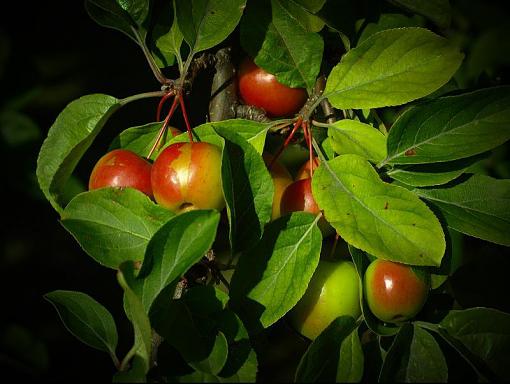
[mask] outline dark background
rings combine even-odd
[[[75,290],[87,293],[106,306],[113,314],[119,328],[119,351],[125,352],[131,342],[130,329],[122,310],[122,292],[116,281],[114,271],[101,267],[85,254],[59,223],[58,216],[39,191],[35,175],[37,155],[41,144],[56,116],[71,101],[85,94],[104,93],[121,98],[135,94],[159,89],[159,85],[153,77],[140,49],[127,37],[116,31],[100,27],[88,17],[81,1],[18,2],[11,3],[10,11],[2,11],[0,31],[0,157],[2,164],[2,200],[0,256],[2,304],[0,314],[0,378],[12,377],[18,380],[79,381],[98,379],[109,381],[114,370],[108,356],[81,343],[65,330],[54,309],[43,297],[45,293],[56,289]],[[508,275],[510,259],[506,248],[465,237],[462,257],[467,264],[452,276],[450,288],[461,307],[488,306],[510,312],[508,293]],[[79,164],[75,176],[72,194],[84,188],[92,165],[107,148],[111,140],[120,130],[153,121],[158,100],[153,99],[132,103],[115,115]],[[500,2],[478,2],[460,1],[458,23],[466,23],[464,38],[471,42],[488,29],[506,23],[509,14]],[[508,42],[503,39],[496,47],[498,60],[471,86],[509,84]],[[508,162],[508,146],[504,146],[486,164],[488,173],[496,177],[510,177]],[[206,107],[199,97],[191,108],[194,125],[205,118]],[[285,362],[285,353],[276,351],[272,369]],[[204,83],[203,88],[193,87],[197,94],[206,92],[208,84]],[[289,343],[282,338],[282,349]]]

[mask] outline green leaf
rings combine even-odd
[[[403,104],[427,95],[438,89],[450,79],[461,63],[463,56],[454,45],[444,38],[439,36],[428,30],[420,28],[400,28],[382,31],[373,35],[358,46],[344,55],[340,63],[334,67],[328,78],[324,94],[335,107],[341,109],[358,109],[383,107]]]
[[[405,165],[394,168],[385,173],[393,179],[408,185],[418,187],[422,187],[435,186],[445,184],[457,178],[462,174],[467,171],[470,167],[486,157],[484,153],[483,155],[474,156],[469,158],[442,163],[411,165]]]
[[[176,57],[181,61],[180,52],[183,40],[183,37],[178,25],[177,19],[174,10],[174,1],[159,5],[161,8],[156,16],[157,20],[152,32],[152,38],[155,44],[152,48],[154,53],[155,58],[159,61],[158,65],[163,68],[173,65]]]
[[[116,359],[115,351],[117,346],[118,338],[117,329],[113,318],[109,311],[102,305],[88,295],[80,292],[57,290],[44,295],[44,298],[54,306],[67,329],[77,338],[84,343],[92,347],[109,353],[112,358]]]
[[[414,13],[421,14],[436,24],[439,28],[445,29],[449,27],[451,22],[452,14],[451,8],[448,0],[388,0],[389,2],[394,4]]]
[[[374,127],[355,120],[344,119],[328,126],[328,135],[331,140],[331,144],[334,151],[339,154],[354,154],[362,156],[366,159],[377,163],[386,158],[386,136]]]
[[[119,382],[146,382],[146,375],[150,368],[150,362],[152,350],[152,331],[151,324],[140,299],[128,284],[127,280],[132,280],[134,274],[133,263],[127,262],[122,264],[117,274],[117,279],[124,291],[124,295],[126,314],[132,324],[134,332],[134,343],[130,352],[134,354],[131,360],[131,366],[129,370],[118,372],[114,377],[114,381]]]
[[[462,233],[499,244],[510,246],[510,239],[508,235],[510,228],[510,180],[498,180],[488,176],[475,174],[460,182],[452,183],[438,188],[416,189],[412,192],[436,205],[444,217],[448,226]]]
[[[141,156],[146,156],[150,151],[157,138],[157,135],[162,126],[163,122],[153,122],[140,126],[128,128],[121,132],[110,144],[109,151],[120,148],[131,150]],[[172,137],[171,133],[167,130],[167,134],[163,141],[165,143]],[[154,160],[156,153],[152,154],[151,159]]]
[[[377,22],[373,22],[369,23],[364,27],[360,36],[358,40],[358,45],[368,38],[376,33],[384,30],[397,28],[408,27],[423,27],[425,24],[424,20],[421,17],[414,15],[411,17],[396,13],[387,13],[379,15]]]
[[[306,32],[319,32],[324,27],[325,23],[319,17],[314,14],[320,10],[325,1],[326,0],[315,1],[317,0],[280,0],[281,4],[288,12],[299,24]]]
[[[295,382],[355,382],[360,381],[363,370],[363,357],[358,335],[358,325],[353,317],[347,316],[341,316],[334,320],[313,342],[309,347],[301,359],[297,368]]]
[[[99,94],[84,96],[70,103],[59,115],[49,131],[39,153],[37,164],[37,176],[40,187],[46,197],[58,212],[62,214],[62,208],[59,204],[60,196],[66,183],[80,159],[89,147],[108,119],[120,106],[119,100],[110,96]]]
[[[171,219],[154,234],[147,245],[144,261],[138,277],[133,283],[133,289],[140,297],[145,310],[149,312],[153,303],[164,289],[181,276],[192,266],[202,258],[210,248],[215,238],[220,216],[218,212],[210,210],[196,210],[183,213]]]
[[[264,226],[271,218],[274,188],[271,176],[260,154],[245,140],[235,132],[218,127],[217,132],[226,140],[222,156],[222,185],[226,202],[230,228],[229,236],[232,254],[236,253],[244,249],[249,248],[261,238]]]
[[[318,218],[304,212],[297,212],[280,218],[268,224],[261,239],[258,244],[241,257],[231,281],[231,296],[233,300],[255,312],[253,316],[260,319],[260,324],[264,327],[268,327],[282,317],[298,302],[305,292],[308,284],[318,264],[322,242],[321,233],[317,226]]]
[[[118,268],[120,264],[127,260],[142,261],[148,242],[157,230],[175,214],[155,204],[145,195],[140,191],[130,188],[121,189],[115,188],[103,188],[78,194],[69,204],[62,214],[62,224],[76,239],[87,253],[99,263],[110,268]]]
[[[205,359],[201,361],[192,363],[191,364],[192,367],[201,372],[208,373],[213,375],[217,375],[221,370],[227,361],[228,347],[227,339],[220,331],[216,336],[214,344],[209,356]]]
[[[415,325],[406,324],[401,329],[399,333],[396,337],[385,358],[380,374],[379,381],[382,382],[447,382],[448,378],[448,367],[444,356],[438,344],[432,335],[425,330]]]
[[[316,78],[319,72],[322,58],[324,44],[322,38],[318,34],[306,31],[296,20],[290,12],[284,5],[281,0],[272,0],[256,6],[249,7],[241,25],[241,43],[246,51],[253,57],[256,64],[268,72],[275,75],[278,81],[290,87],[304,87],[310,90],[314,87]],[[268,13],[272,10],[272,15]]]
[[[510,356],[510,314],[505,313],[492,308],[472,308],[464,310],[452,310],[448,314],[440,323],[440,327],[456,340],[460,342],[475,356],[484,361],[499,378],[504,380],[510,376],[510,367],[508,363],[508,356]]]
[[[364,357],[360,339],[358,334],[358,330],[354,329],[351,333],[341,344],[340,355],[336,377],[336,382],[360,382],[363,376],[364,366]]]
[[[85,7],[90,17],[97,23],[102,26],[115,29],[124,33],[138,43],[136,30],[139,28],[145,33],[141,27],[147,17],[149,10],[149,2],[146,0],[85,0]]]
[[[26,114],[11,110],[0,111],[0,137],[10,148],[17,148],[35,143],[38,143],[41,137],[41,130],[37,123],[30,117]]]
[[[193,128],[193,135],[198,137],[199,141],[205,141],[223,147],[224,143],[222,137],[215,131],[218,129],[235,133],[248,141],[261,155],[263,150],[267,133],[269,129],[270,125],[266,123],[261,123],[249,120],[239,119],[233,119],[231,120],[225,120],[216,122],[206,123]],[[189,136],[186,132],[171,139],[169,144],[177,142],[189,142]]]
[[[242,15],[247,0],[176,0],[176,13],[178,24],[186,42],[195,53],[211,48],[222,42],[236,27]]]
[[[341,155],[327,162],[323,161],[314,174],[312,181],[312,191],[318,205],[324,212],[325,218],[345,241],[379,258],[415,265],[430,265],[439,266],[445,251],[445,238],[439,221],[425,204],[414,194],[406,189],[383,182],[369,163],[358,155]]]
[[[482,153],[498,146],[510,139],[510,87],[504,86],[484,89],[462,95],[445,97],[425,103],[409,109],[399,117],[393,126],[388,137],[388,156],[383,163],[402,164],[413,163],[411,164],[442,162],[459,159]]]

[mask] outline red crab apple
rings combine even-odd
[[[274,117],[278,117],[289,116],[297,113],[307,100],[307,94],[305,89],[301,88],[291,88],[279,82],[274,75],[267,72],[255,64],[252,59],[247,57],[240,63],[238,78],[238,85],[239,93],[242,99],[246,104],[255,106],[264,109],[269,116]]]
[[[89,190],[92,190],[104,187],[132,187],[144,193],[152,198],[153,194],[151,184],[151,169],[152,165],[146,160],[130,150],[121,149],[117,149],[109,152],[99,159],[92,171],[89,180]]]
[[[365,273],[364,280],[364,292],[369,308],[374,315],[381,320],[388,323],[399,323],[413,318],[423,307],[427,299],[430,288],[430,275],[409,265],[389,261],[381,259],[376,259],[370,263]]]
[[[312,177],[310,162],[308,159],[300,168],[297,173],[295,179],[298,180],[310,178]],[[313,168],[313,172],[319,165],[319,161],[318,157],[314,156],[312,159]]]
[[[312,178],[306,178],[304,179],[296,180],[286,188],[281,198],[281,215],[297,211],[305,211],[317,215],[320,211],[320,210],[312,194],[311,182]],[[333,227],[329,224],[323,216],[319,220],[318,225],[324,237],[331,235],[334,231]]]
[[[154,197],[157,203],[177,213],[195,209],[214,209],[221,210],[225,204],[221,181],[221,149],[215,145],[204,142],[195,142],[191,143],[175,143],[162,150],[153,164],[151,178]]]
[[[281,216],[281,198],[285,190],[293,181],[292,177],[287,169],[277,160],[273,163],[271,167],[270,172],[273,182],[274,187],[274,191],[272,209],[272,215],[271,219],[274,220]],[[267,166],[269,166],[273,160],[273,156],[267,153],[263,153],[263,158]]]
[[[360,298],[361,283],[353,263],[345,260],[333,262],[321,260],[316,269],[305,293],[298,303],[289,313],[289,319],[292,326],[300,333],[313,341],[336,317],[348,315],[356,319],[361,315]]]

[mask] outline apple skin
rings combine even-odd
[[[310,178],[312,177],[312,174],[310,165],[310,161],[308,159],[301,167],[298,171],[296,175],[296,180],[300,180]],[[313,171],[318,168],[319,164],[319,159],[315,155],[312,159],[313,167]]]
[[[221,180],[221,149],[215,145],[204,142],[195,142],[191,143],[176,143],[169,146],[160,153],[153,164],[151,178],[154,197],[157,203],[177,213],[188,211],[194,209],[214,209],[221,210],[225,205]]]
[[[129,187],[137,189],[152,198],[153,196],[151,181],[151,163],[130,150],[122,149],[117,149],[109,152],[100,158],[92,170],[89,180],[89,190],[92,190],[105,187]]]
[[[298,112],[307,100],[307,94],[305,89],[301,88],[292,88],[282,84],[277,80],[275,76],[267,72],[255,64],[252,59],[247,57],[240,64],[238,76],[238,85],[239,95],[245,104],[252,105],[264,109],[268,116],[273,117],[281,117],[293,115]]]
[[[314,198],[312,192],[311,184],[312,178],[308,178],[295,181],[286,188],[281,198],[281,215],[297,211],[304,211],[316,215],[321,211]],[[329,236],[335,232],[334,228],[329,224],[323,216],[318,220],[318,225],[322,233],[323,237]]]
[[[283,194],[285,190],[293,181],[292,177],[288,170],[277,160],[271,167],[270,172],[273,182],[274,187],[274,191],[272,209],[272,215],[271,220],[274,220],[282,216],[281,209],[281,199]],[[270,153],[264,153],[263,156],[266,166],[270,166],[273,157]]]
[[[406,321],[416,316],[423,307],[428,297],[430,286],[430,276],[428,273],[416,270],[412,266],[380,259],[376,259],[370,263],[365,273],[364,280],[364,292],[367,303],[372,313],[380,320],[387,323],[398,323]]]
[[[360,300],[361,284],[353,262],[344,260],[333,262],[321,260],[318,265],[303,297],[289,313],[289,319],[293,328],[306,337],[313,340],[335,319],[340,316],[347,315],[357,319],[361,314]]]

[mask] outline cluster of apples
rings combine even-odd
[[[362,283],[352,262],[344,258],[335,261],[321,260],[303,297],[289,313],[289,320],[293,327],[304,336],[313,340],[337,317],[346,315],[358,318],[361,314],[361,291],[371,312],[382,321],[388,323],[399,323],[415,317],[425,304],[430,288],[430,276],[407,265],[379,259],[372,261],[365,272]],[[221,148],[204,142],[175,143],[163,149],[152,164],[144,158],[129,150],[117,149],[106,154],[95,165],[89,179],[89,190],[105,187],[132,187],[144,193],[159,204],[177,213],[195,209],[223,209],[225,205],[221,184]],[[241,63],[238,76],[238,86],[241,99],[247,104],[263,108],[270,117],[281,117],[296,114],[307,100],[305,89],[288,87],[278,82],[276,77],[257,66],[249,57]],[[319,160],[315,157],[303,164],[294,179],[286,168],[269,154],[265,153],[263,158],[271,173],[275,189],[272,216],[273,221],[284,214],[296,211],[304,211],[319,215],[320,210],[312,194],[311,182],[314,169],[319,166]],[[319,220],[319,226],[325,238],[335,232],[323,217]]]
[[[95,164],[89,179],[89,190],[105,187],[129,187],[137,189],[156,201],[160,205],[178,213],[184,212],[192,209],[214,209],[221,210],[225,204],[221,186],[221,149],[215,145],[204,142],[193,142],[191,143],[176,143],[164,148],[155,160],[153,164],[135,153],[125,149],[117,149],[107,153]],[[210,166],[214,163],[218,166]]]

